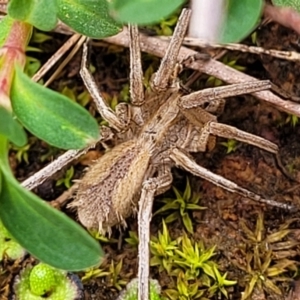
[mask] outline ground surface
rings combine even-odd
[[[227,279],[236,280],[237,284],[227,289],[230,299],[241,299],[241,293],[255,276],[262,278],[258,280],[251,299],[297,299],[298,286],[297,273],[294,268],[298,263],[287,263],[287,260],[299,261],[300,241],[300,216],[292,212],[259,204],[226,191],[209,183],[178,170],[174,170],[174,184],[179,191],[184,191],[188,177],[193,191],[200,194],[199,205],[206,206],[206,210],[192,210],[188,212],[193,224],[194,234],[187,234],[192,240],[204,242],[206,248],[216,246],[216,254],[213,258],[222,274],[227,273]],[[238,143],[235,151],[227,154],[227,148],[221,144],[227,141],[219,139],[216,148],[210,153],[195,155],[197,162],[203,166],[266,198],[293,204],[300,206],[300,185],[285,177],[277,166],[272,155],[249,145]],[[287,169],[299,179],[300,155],[300,125],[289,122],[289,116],[266,104],[250,96],[227,99],[225,110],[219,121],[263,137],[279,145],[281,158]],[[121,235],[118,229],[113,231],[112,239],[108,242],[103,242],[106,258],[100,270],[111,274],[92,278],[84,282],[85,294],[86,299],[115,300],[123,285],[137,274],[137,246],[128,244],[125,239],[129,237],[129,231],[137,233],[136,218],[129,219],[128,228]],[[128,51],[102,43],[95,46],[91,59],[96,69],[95,76],[101,90],[107,98],[111,99],[115,96],[121,99],[120,92],[128,81]],[[236,64],[245,67],[245,72],[261,79],[270,78],[276,85],[299,97],[300,93],[297,83],[299,79],[299,64],[247,54],[229,51],[226,55],[228,61],[237,60]],[[51,152],[41,164],[40,157],[50,152],[48,146],[35,140],[28,151],[28,162],[18,162],[16,158],[17,151],[11,151],[11,161],[18,179],[22,181],[60,153],[56,150]],[[298,50],[300,38],[290,31],[272,23],[258,30],[258,42],[262,47],[284,50]],[[78,54],[52,86],[60,91],[65,84],[77,94],[84,90],[78,74],[80,59]],[[45,200],[55,200],[65,188],[55,185],[56,178],[47,181],[35,191]],[[168,275],[165,270],[160,271],[154,266],[151,270],[152,278],[159,279],[163,292],[167,289],[176,289],[176,276]],[[87,155],[84,160],[76,164],[74,178],[80,178],[86,165],[97,157],[103,155],[103,149],[99,148]],[[169,234],[173,240],[183,235],[186,231],[180,219],[168,224]],[[162,230],[162,219],[169,215],[171,211],[154,216],[151,225],[151,234],[155,235]],[[154,212],[163,206],[160,199],[174,197],[174,193],[170,191],[158,198],[154,206]],[[281,291],[282,295],[278,295],[263,283],[269,278]],[[156,68],[158,61],[144,54],[144,65],[146,70],[151,63]],[[50,45],[55,46],[62,42],[62,37],[54,36],[59,42],[45,43],[43,47],[51,53]],[[283,271],[272,277],[269,267],[279,268],[279,261]],[[4,277],[9,280],[7,274],[18,272],[18,267],[11,268],[11,263],[6,263],[8,272]],[[268,251],[272,252],[268,266],[264,270],[261,265],[266,265]],[[208,78],[202,75],[198,84],[203,87]],[[267,239],[277,232],[283,235],[272,240]],[[91,112],[96,113],[91,103],[87,106]],[[177,299],[207,299],[203,298],[185,297]],[[212,299],[225,298],[220,294],[216,295]],[[291,229],[286,235],[281,232],[287,228]],[[257,240],[248,232],[247,228],[256,236]],[[260,225],[256,225],[257,220],[261,220]],[[3,292],[3,300],[7,293]]]

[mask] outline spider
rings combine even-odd
[[[239,84],[199,91],[184,96],[177,78],[177,56],[185,34],[191,11],[184,9],[180,17],[167,51],[158,70],[151,79],[151,92],[144,93],[142,78],[142,73],[138,30],[136,26],[129,25],[130,43],[130,79],[131,105],[127,106],[123,104],[118,105],[116,111],[111,110],[99,94],[95,83],[86,66],[87,46],[84,47],[81,73],[85,84],[95,100],[98,109],[103,118],[107,120],[115,134],[116,146],[106,153],[92,165],[79,183],[78,190],[74,200],[68,207],[76,208],[79,220],[84,226],[90,229],[96,229],[100,232],[110,232],[112,227],[119,224],[126,225],[125,219],[133,213],[138,205],[139,241],[139,299],[148,299],[149,283],[149,226],[154,196],[168,190],[172,182],[171,167],[177,166],[228,190],[242,195],[253,200],[289,209],[287,205],[263,198],[214,173],[196,164],[189,152],[203,152],[214,147],[216,136],[234,139],[251,144],[277,155],[279,147],[271,142],[259,137],[227,125],[218,123],[216,115],[221,111],[224,104],[224,97],[248,93],[270,88],[269,82],[264,81]]]

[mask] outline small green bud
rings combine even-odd
[[[83,299],[83,287],[78,277],[73,274],[69,274],[65,271],[53,268],[43,263],[41,263],[33,267],[29,265],[22,270],[15,278],[13,286],[15,297],[14,299],[23,300],[35,300],[39,299],[58,300],[68,300]]]
[[[56,280],[56,272],[54,269],[47,265],[43,263],[40,263],[34,267],[33,268],[30,273],[29,280],[30,288],[32,293],[38,296],[41,296],[49,292],[52,292],[55,288],[57,283]]]

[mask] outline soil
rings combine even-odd
[[[213,259],[217,263],[221,274],[227,272],[227,279],[238,280],[237,284],[227,289],[229,299],[240,299],[250,275],[238,266],[247,266],[247,258],[254,253],[245,228],[245,224],[253,234],[261,232],[261,241],[266,241],[270,235],[281,231],[285,224],[291,231],[281,239],[281,249],[276,242],[268,241],[268,246],[273,252],[272,267],[276,264],[275,254],[284,255],[284,259],[299,261],[300,247],[300,220],[295,212],[264,205],[227,191],[210,183],[174,168],[174,185],[179,191],[184,191],[188,177],[193,191],[201,194],[199,205],[206,206],[207,210],[193,211],[189,213],[193,222],[194,234],[188,236],[196,241],[203,241],[206,247],[216,246],[216,254]],[[209,153],[194,155],[197,162],[208,169],[265,198],[300,206],[300,184],[286,177],[277,165],[273,155],[250,145],[238,143],[235,151],[227,154],[227,148],[222,143],[225,139],[218,139],[215,149]],[[300,134],[300,124],[293,126],[289,120],[289,116],[264,102],[249,96],[227,98],[225,109],[218,121],[265,138],[277,144],[283,164],[296,178],[300,178],[300,142],[298,138]],[[121,232],[114,228],[111,240],[102,244],[105,252],[105,261],[101,267],[107,271],[112,262],[116,265],[122,261],[122,268],[116,280],[109,276],[93,278],[84,283],[85,299],[94,299],[105,300],[116,299],[120,288],[124,287],[124,283],[137,276],[137,247],[127,243],[124,239],[129,237],[129,231],[137,232],[136,218],[132,217],[128,222],[128,228]],[[102,43],[94,48],[90,59],[96,70],[94,75],[104,96],[108,99],[119,96],[122,89],[128,82],[129,62],[128,50]],[[226,52],[228,61],[237,60],[237,64],[245,67],[245,72],[261,79],[269,79],[294,97],[300,97],[298,79],[300,64],[263,56],[259,56],[247,53]],[[32,139],[32,144],[28,153],[28,162],[17,162],[16,151],[11,151],[11,163],[17,178],[21,181],[34,173],[60,154],[60,150],[49,148],[45,143]],[[291,51],[299,49],[299,37],[295,33],[276,24],[270,23],[260,28],[257,32],[258,44],[266,48]],[[300,299],[299,284],[296,272],[287,269],[282,276],[285,280],[274,281],[282,292],[280,296],[265,288],[255,289],[250,299]],[[84,90],[82,82],[78,75],[80,63],[79,53],[51,86],[56,89],[61,90],[63,86],[67,86],[78,94]],[[55,184],[56,180],[64,174],[62,173],[41,185],[35,192],[45,200],[55,200],[66,188]],[[6,299],[13,275],[19,272],[18,264],[7,261],[3,263],[7,272],[0,284],[0,299]],[[86,165],[104,153],[99,147],[89,153],[75,165],[74,179],[80,178]],[[151,276],[159,281],[163,290],[176,285],[176,277],[169,276],[165,271],[159,273],[158,268],[151,267]],[[52,41],[42,44],[45,51],[39,58],[44,61],[66,38],[55,34]],[[185,231],[181,221],[177,220],[167,226],[172,239],[182,236]],[[162,218],[168,215],[159,214],[153,218],[151,225],[151,235],[155,236],[162,227]],[[154,212],[162,206],[161,199],[175,196],[171,190],[157,199],[154,206]],[[144,69],[152,63],[156,69],[158,60],[147,55],[143,55]],[[263,216],[263,226],[258,230],[256,224],[259,216]],[[201,74],[198,84],[204,86],[208,78]],[[92,102],[87,107],[93,115],[98,116]],[[211,299],[226,299],[219,294]],[[75,218],[74,214],[62,207],[71,217]],[[45,160],[41,163],[40,157],[46,154]]]

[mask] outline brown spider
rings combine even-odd
[[[253,200],[285,208],[289,207],[271,200],[264,199],[258,195],[240,187],[234,183],[199,166],[187,153],[192,152],[203,152],[214,147],[216,136],[234,139],[254,145],[277,155],[278,146],[262,138],[237,129],[234,127],[218,123],[214,113],[218,113],[223,104],[222,98],[235,95],[249,93],[270,88],[269,82],[264,81],[239,84],[199,91],[186,95],[181,92],[176,76],[177,56],[184,37],[190,14],[189,10],[183,10],[165,56],[162,60],[160,67],[151,80],[152,91],[145,95],[143,90],[141,61],[139,45],[138,31],[135,26],[129,26],[130,40],[130,53],[131,63],[130,70],[131,104],[128,108],[125,104],[119,105],[114,113],[98,93],[96,85],[86,67],[86,45],[84,50],[81,74],[86,85],[96,102],[99,112],[115,131],[116,146],[94,163],[80,182],[76,198],[70,206],[76,208],[80,222],[89,229],[96,229],[101,232],[110,231],[111,227],[121,223],[125,225],[125,220],[139,206],[138,220],[139,224],[139,299],[148,299],[149,255],[149,225],[151,218],[152,205],[154,196],[168,190],[172,182],[171,167],[175,165],[228,190],[242,195]]]

